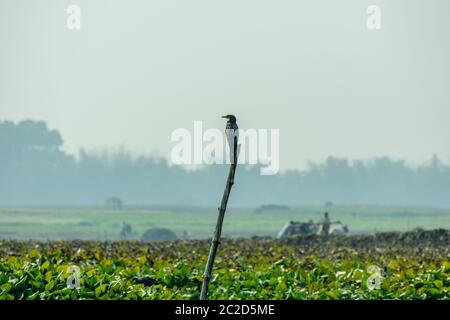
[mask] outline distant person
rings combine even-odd
[[[325,212],[323,221],[321,223],[321,227],[319,230],[319,234],[323,236],[328,236],[330,229],[331,222],[329,216],[328,212]]]
[[[121,240],[125,240],[131,233],[132,229],[130,225],[124,222],[122,222],[120,230],[120,238]]]

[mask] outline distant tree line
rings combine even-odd
[[[165,159],[149,157],[134,157],[125,151],[88,152],[82,149],[77,159],[61,150],[63,139],[57,130],[49,130],[45,122],[28,120],[18,123],[0,120],[0,206],[51,205],[101,205],[114,194],[127,204],[142,205],[195,205],[216,206],[220,199],[227,170],[226,166],[217,165],[194,171],[186,170],[178,166],[170,166]],[[234,206],[258,206],[264,204],[298,205],[303,204],[322,204],[326,202],[355,204],[422,205],[450,207],[450,167],[434,156],[430,162],[415,168],[410,167],[403,161],[395,161],[385,157],[364,161],[353,161],[330,157],[323,163],[310,163],[306,170],[289,170],[273,176],[260,176],[258,166],[241,166],[238,171],[231,201]]]

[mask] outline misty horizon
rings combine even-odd
[[[62,150],[64,138],[58,130],[48,128],[45,122],[28,121],[16,123],[0,121],[0,189],[0,205],[100,205],[110,197],[117,196],[126,204],[143,205],[208,206],[216,205],[223,190],[223,181],[228,167],[224,165],[210,165],[198,170],[186,170],[179,166],[171,166],[165,158],[152,156],[134,157],[124,149],[95,152],[81,150],[78,159]],[[415,168],[408,166],[406,162],[383,157],[372,159],[368,161],[354,160],[350,162],[347,158],[329,157],[323,162],[310,162],[306,170],[288,170],[273,176],[260,175],[259,165],[239,165],[233,201],[233,207],[248,207],[270,204],[299,205],[332,203],[341,204],[359,204],[450,207],[450,166],[443,163],[435,154],[429,163]]]
[[[86,153],[100,156],[104,155],[109,156],[116,154],[124,154],[134,160],[143,157],[148,157],[158,159],[164,159],[169,166],[176,166],[191,171],[200,170],[206,168],[210,164],[191,164],[185,165],[172,163],[169,155],[165,155],[158,150],[153,150],[150,146],[147,152],[134,150],[128,147],[126,143],[122,143],[115,145],[103,145],[88,147],[81,146],[76,150],[68,150],[66,147],[66,139],[62,138],[62,144],[59,148],[68,155],[73,156],[75,160],[80,160],[81,154]],[[312,160],[307,158],[303,165],[299,165],[292,168],[280,168],[279,173],[291,171],[299,171],[308,170],[311,165],[324,163],[329,157],[342,159],[346,159],[350,165],[355,162],[362,162],[369,163],[375,159],[386,158],[396,161],[404,162],[409,167],[415,169],[419,167],[427,165],[431,163],[437,158],[443,164],[450,165],[450,157],[444,157],[433,151],[429,156],[421,161],[409,161],[405,158],[392,157],[385,154],[380,154],[375,156],[363,158],[356,158],[340,157],[330,154],[321,159]],[[49,130],[55,130],[61,133],[64,138],[64,133],[56,127],[50,127],[46,121],[42,119],[33,119],[28,117],[23,119],[16,120],[4,119],[0,118],[0,122],[10,122],[16,125],[24,121],[39,122],[45,123]],[[169,141],[172,148],[177,143]],[[215,128],[217,129],[224,130],[223,128]]]
[[[237,115],[240,128],[280,129],[280,170],[305,168],[308,161],[321,162],[331,155],[341,158],[366,159],[382,156],[405,160],[412,165],[427,162],[433,154],[450,164],[450,100],[447,88],[450,81],[450,41],[446,34],[450,27],[450,2],[437,0],[432,6],[421,0],[379,1],[382,8],[382,26],[380,30],[368,30],[366,8],[373,3],[358,0],[336,1],[284,1],[282,5],[269,1],[215,1],[195,0],[185,4],[162,1],[137,1],[131,6],[120,0],[82,1],[81,30],[69,30],[66,25],[68,5],[63,2],[15,0],[0,3],[0,39],[3,45],[0,56],[0,118],[17,121],[29,118],[45,120],[51,128],[57,128],[65,137],[63,150],[76,155],[79,149],[112,148],[123,145],[134,154],[153,154],[168,158],[171,148],[170,133],[179,128],[192,129],[193,121],[202,120],[207,128],[224,128],[222,115],[232,113]]]

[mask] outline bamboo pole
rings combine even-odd
[[[203,277],[202,290],[201,288],[200,300],[207,300],[208,292],[208,288],[211,277],[212,270],[214,262],[218,247],[220,243],[220,239],[224,217],[227,205],[228,200],[232,187],[234,183],[234,178],[236,170],[237,162],[238,149],[235,143],[234,152],[234,160],[230,167],[230,168],[225,188],[220,207],[218,209],[219,213],[212,241],[208,258]]]

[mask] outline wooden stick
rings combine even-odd
[[[218,208],[219,212],[218,218],[215,231],[213,237],[208,258],[203,277],[203,282],[200,296],[200,300],[207,300],[209,282],[210,282],[212,270],[214,262],[218,247],[220,243],[220,239],[224,217],[225,213],[230,192],[232,187],[234,183],[234,178],[236,170],[237,158],[237,153],[235,152],[234,155],[234,163],[231,164],[225,188],[220,207]],[[235,151],[238,150],[235,147]]]

